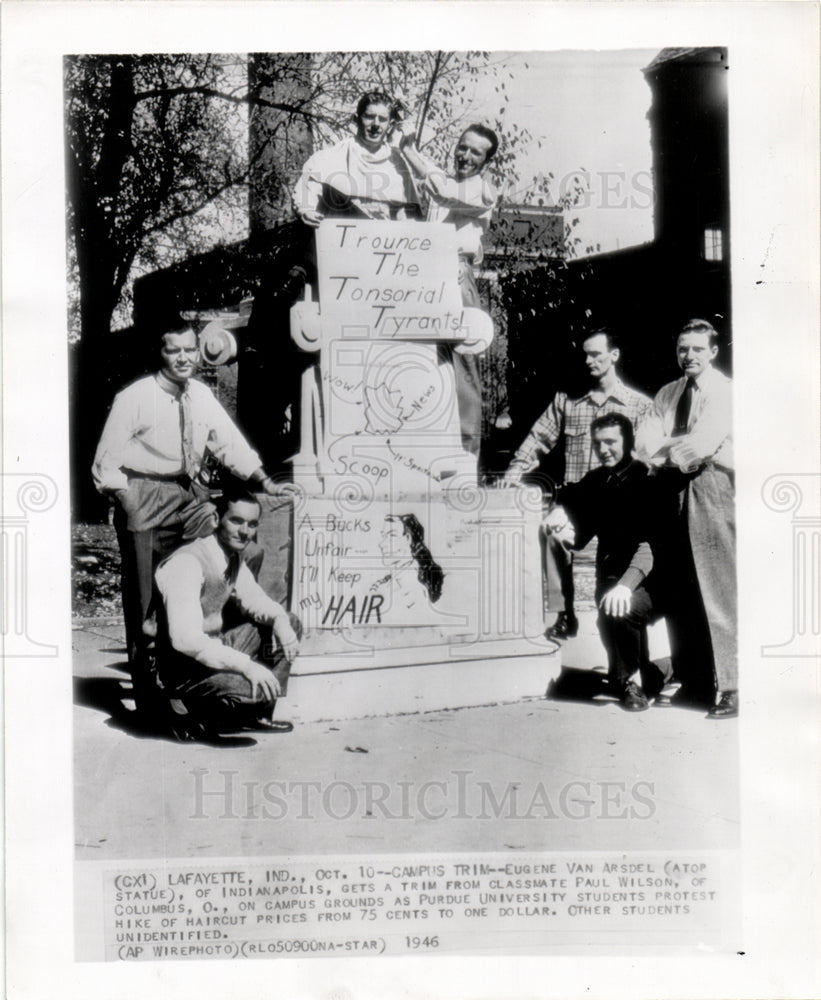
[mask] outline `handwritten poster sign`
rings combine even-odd
[[[451,225],[428,223],[385,223],[367,220],[334,219],[323,222],[317,234],[319,285],[323,329],[331,335],[357,339],[420,340],[458,341],[465,338],[465,323],[458,283],[458,259],[454,229]]]
[[[540,640],[543,632],[540,552],[529,540],[537,537],[538,511],[520,510],[492,491],[474,491],[470,494],[446,493],[441,497],[408,497],[352,503],[344,494],[333,498],[306,498],[294,514],[294,605],[305,629],[301,651],[302,663],[314,656],[360,650],[442,645],[439,654],[445,661],[499,643],[505,656],[533,652],[532,640]]]

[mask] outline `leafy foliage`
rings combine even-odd
[[[515,172],[515,150],[534,138],[506,117],[505,80],[513,78],[503,59],[488,52],[427,52],[333,53],[323,55],[316,63],[317,84],[312,103],[321,114],[317,119],[316,136],[322,143],[337,138],[349,127],[352,106],[364,91],[375,89],[388,93],[404,106],[406,122],[414,126],[421,149],[434,160],[444,165],[448,163],[454,142],[460,131],[476,120],[478,85],[490,75],[494,78],[494,89],[499,97],[499,114],[483,123],[498,131],[503,141],[492,168],[498,182],[518,184],[518,177]]]
[[[120,558],[114,530],[108,524],[94,525],[76,525],[72,532],[72,610],[75,617],[86,618],[117,617],[121,616]]]
[[[268,195],[282,215],[301,160],[297,132],[307,130],[315,148],[349,134],[355,102],[365,90],[382,89],[401,101],[419,133],[420,146],[434,160],[447,166],[456,135],[477,117],[477,96],[491,78],[499,110],[487,123],[503,138],[492,169],[503,192],[515,199],[524,191],[532,204],[547,199],[551,175],[542,175],[528,184],[519,176],[517,153],[541,142],[509,116],[506,86],[514,72],[501,56],[486,52],[439,52],[366,52],[264,57],[270,83],[285,88],[273,92],[249,85],[247,56],[208,54],[71,56],[65,60],[70,306],[72,336],[106,334],[111,327],[129,324],[130,288],[133,277],[241,238],[248,232],[248,180],[273,148],[284,168],[269,181],[280,189]],[[299,59],[308,66],[301,89],[289,91]],[[252,112],[262,137],[249,152],[248,121]]]
[[[241,187],[248,173],[244,128],[238,116],[231,83],[240,83],[235,57],[199,55],[95,56],[67,57],[65,67],[68,200],[69,264],[74,286],[72,330],[76,337],[80,331],[104,333],[134,269],[149,270],[224,239],[237,238],[235,218],[242,205]]]

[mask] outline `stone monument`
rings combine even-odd
[[[476,457],[462,448],[452,352],[481,352],[489,346],[494,330],[486,312],[462,306],[454,228],[445,224],[328,219],[317,232],[318,303],[310,293],[292,308],[291,337],[317,360],[301,376],[301,448],[293,460],[294,487],[290,608],[303,620],[305,632],[289,695],[289,710],[297,718],[329,718],[460,706],[542,695],[558,664],[554,646],[544,639],[541,557],[538,535],[542,503],[538,491],[489,489],[478,486]]]

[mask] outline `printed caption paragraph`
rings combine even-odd
[[[536,953],[560,947],[564,950],[642,941],[646,947],[716,946],[725,922],[726,876],[723,858],[712,853],[685,855],[654,852],[642,855],[468,855],[460,857],[356,859],[228,863],[224,866],[179,865],[102,871],[106,960],[156,961],[178,959],[380,955],[384,954],[494,952]]]

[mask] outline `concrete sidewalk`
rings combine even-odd
[[[139,858],[459,851],[722,849],[738,844],[738,754],[736,721],[708,721],[700,710],[670,709],[631,714],[603,695],[576,701],[528,698],[509,704],[373,718],[297,724],[292,734],[226,738],[224,745],[181,744],[141,734],[128,707],[129,687],[121,623],[79,623],[74,630],[75,720],[75,814],[78,860]],[[581,636],[563,647],[564,672],[596,687],[605,657],[595,634],[595,614],[581,613]],[[287,699],[278,707],[277,718],[288,718]]]

